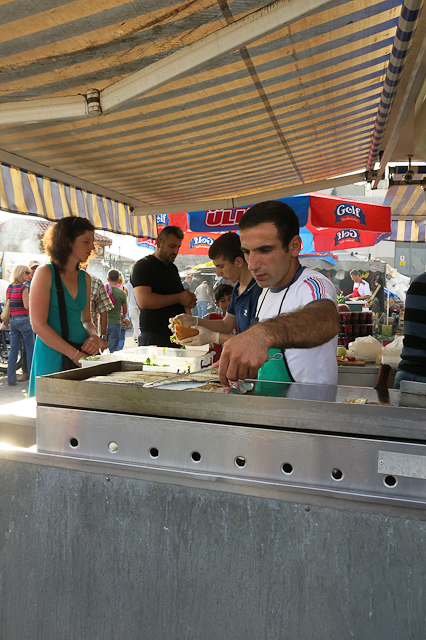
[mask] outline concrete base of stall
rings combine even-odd
[[[338,498],[321,505],[302,495],[298,499],[281,487],[274,496],[223,491],[220,483],[215,490],[169,480],[120,466],[81,461],[61,462],[59,458],[26,452],[2,452],[0,460],[0,637],[5,640],[149,640],[328,640],[332,639],[419,640],[425,637],[426,579],[423,566],[426,531],[425,512],[419,509],[415,518],[393,507],[387,514],[359,508]]]

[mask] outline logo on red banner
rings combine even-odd
[[[339,243],[349,239],[355,242],[361,243],[360,236],[358,231],[354,229],[344,229],[337,232],[334,238],[334,247],[338,246]]]
[[[341,203],[334,208],[335,221],[336,223],[341,222],[344,220],[353,219],[357,219],[360,224],[366,225],[366,220],[365,215],[362,209],[353,204]]]
[[[199,236],[193,237],[190,242],[189,248],[192,249],[202,246],[206,246],[210,247],[213,243],[214,242],[214,238],[210,236],[205,236],[201,235]]]
[[[137,238],[137,245],[144,248],[152,249],[156,250],[156,240],[151,239]]]
[[[244,208],[213,210],[207,211],[205,215],[205,223],[206,227],[213,228],[217,228],[233,226],[237,226],[243,214],[247,211],[249,207]]]

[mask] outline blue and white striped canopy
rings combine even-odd
[[[379,151],[393,92],[417,21],[422,0],[345,0],[276,0],[267,10],[277,16],[276,23],[253,41],[249,27],[265,19],[267,0],[98,0],[0,0],[0,161],[6,175],[11,166],[21,170],[22,194],[11,195],[3,178],[5,208],[55,219],[64,215],[88,215],[99,228],[155,238],[155,219],[132,221],[132,208],[143,214],[217,208],[244,198],[250,202],[315,190],[329,179],[350,172],[363,172]],[[89,88],[100,92],[100,110],[90,117],[81,111]],[[235,29],[237,46],[220,49],[230,29]],[[196,47],[206,42],[204,58]],[[21,117],[21,108],[31,113]]]

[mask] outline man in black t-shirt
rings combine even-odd
[[[183,232],[178,226],[164,227],[157,239],[157,246],[154,253],[136,262],[132,269],[131,281],[136,301],[140,310],[139,320],[141,333],[138,342],[139,346],[155,345],[162,347],[172,347],[177,346],[170,342],[171,332],[168,327],[169,319],[181,313],[190,313],[190,309],[196,305],[196,297],[189,289],[185,290],[181,282],[177,268],[173,263],[176,258],[183,239]]]

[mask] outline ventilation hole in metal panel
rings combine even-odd
[[[195,462],[199,462],[201,459],[201,454],[199,452],[195,451],[191,453],[191,459]]]
[[[331,476],[334,480],[338,481],[342,480],[344,476],[343,472],[339,469],[338,468],[334,468],[331,472]]]
[[[289,475],[293,473],[293,466],[289,463],[284,463],[281,468],[283,473]]]
[[[237,456],[235,459],[235,463],[237,467],[242,468],[246,466],[246,459],[242,456]]]
[[[69,442],[70,446],[74,448],[78,446],[79,442],[77,438],[72,437]]]
[[[118,451],[119,447],[117,443],[112,441],[108,445],[108,447],[111,453],[115,453]]]
[[[159,457],[159,450],[157,448],[153,447],[149,450],[149,453],[152,458],[156,458]]]
[[[392,488],[396,486],[397,484],[397,480],[394,476],[390,475],[389,475],[384,478],[384,483],[386,487]]]

